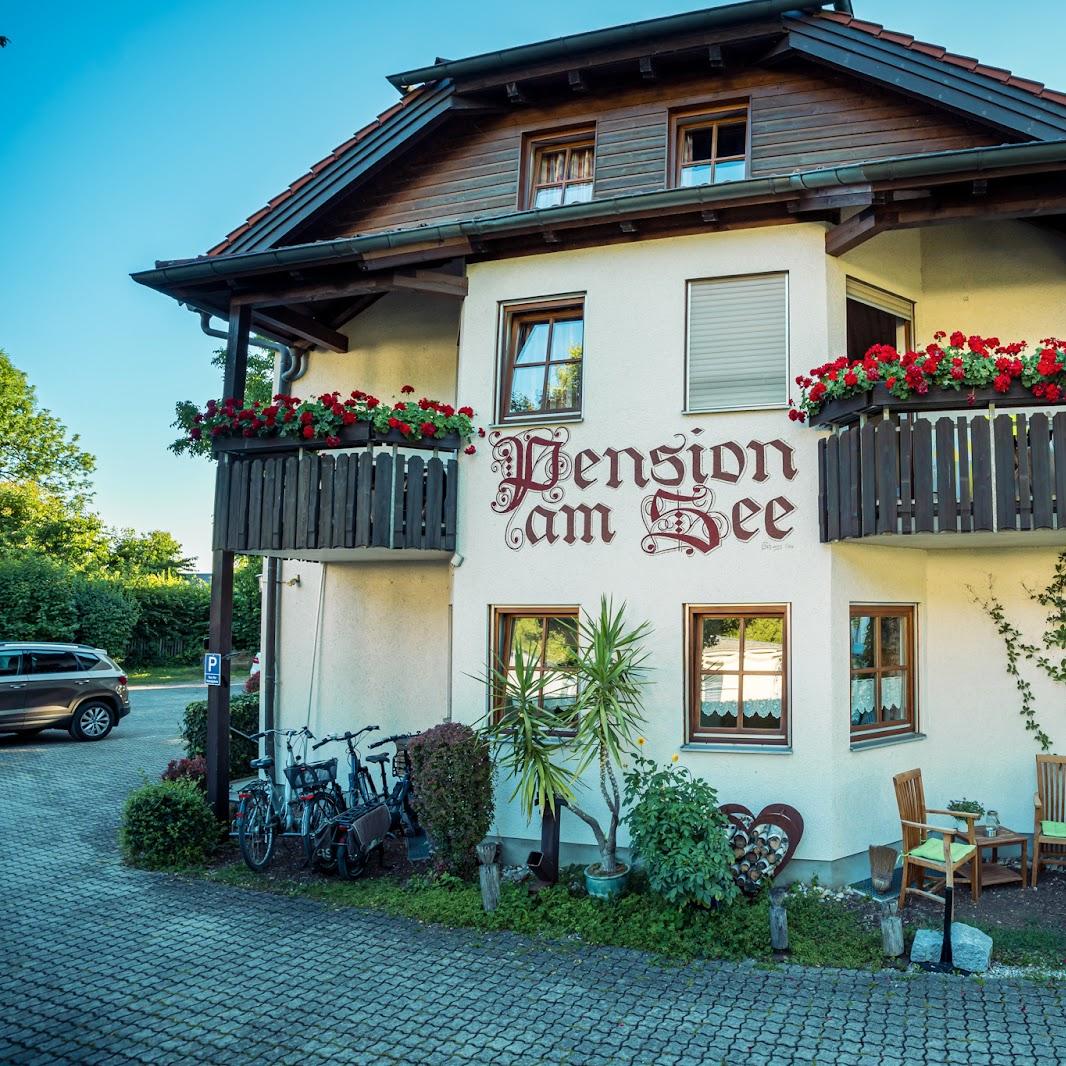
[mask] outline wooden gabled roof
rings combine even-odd
[[[852,74],[994,127],[1019,140],[1066,140],[1066,95],[1005,71],[859,19],[843,11],[824,11],[822,3],[776,3],[771,0],[749,0],[702,12],[653,21],[660,35],[685,30],[685,43],[705,40],[691,37],[693,20],[714,14],[717,29],[731,20],[742,30],[759,19],[761,35],[770,27],[778,44],[768,58],[795,56]],[[334,150],[206,253],[212,257],[265,250],[285,243],[341,196],[349,194],[404,153],[451,115],[484,106],[489,89],[484,71],[487,61],[496,60],[492,78],[502,93],[520,82],[535,45],[477,58],[477,98],[464,97],[464,65],[474,61],[440,61],[435,66],[392,77],[398,84],[413,76],[430,78]],[[617,63],[621,46],[619,31],[653,24],[645,23],[545,42],[578,64]],[[785,6],[800,10],[797,15],[781,15]]]

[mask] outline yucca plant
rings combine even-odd
[[[515,645],[513,664],[496,663],[483,680],[491,690],[496,712],[485,730],[499,746],[497,761],[518,780],[510,799],[519,798],[526,818],[555,808],[559,798],[592,830],[600,853],[599,874],[610,875],[618,872],[617,835],[622,799],[615,769],[635,746],[636,735],[643,720],[642,691],[645,682],[643,642],[651,630],[647,622],[630,629],[625,624],[625,604],[617,609],[604,596],[596,616],[584,615],[579,623],[579,648],[575,668],[564,671],[545,666]],[[598,765],[600,789],[611,817],[605,831],[599,820],[575,802],[575,790],[581,776],[592,764]],[[558,709],[543,706],[542,693],[559,689],[576,677],[577,693],[574,704]],[[565,732],[573,728],[576,715],[576,732],[568,737]]]

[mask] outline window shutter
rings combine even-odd
[[[689,283],[688,331],[688,411],[754,408],[787,404],[788,397],[788,301],[786,272],[693,281]]]
[[[913,322],[914,306],[913,302],[850,277],[846,281],[846,297],[852,299],[892,315],[906,322]]]

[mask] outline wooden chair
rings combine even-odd
[[[1036,755],[1037,790],[1034,799],[1035,814],[1034,819],[1033,850],[1031,886],[1036,889],[1041,863],[1055,865],[1066,865],[1066,756],[1052,755]]]
[[[977,847],[974,823],[979,815],[926,808],[921,770],[915,769],[895,776],[893,780],[901,822],[903,845],[903,865],[899,908],[905,907],[907,895],[912,893],[942,903],[946,900],[934,892],[938,887],[953,888],[956,874],[963,867],[969,865],[971,894],[975,903],[980,897],[980,853]],[[938,827],[927,823],[931,813],[967,821],[966,833],[956,829]],[[933,892],[923,888],[926,870],[942,876],[942,880],[932,883]],[[930,837],[930,833],[940,834],[940,840]],[[910,884],[915,878],[918,883],[916,888]],[[956,842],[955,837],[964,837],[963,842]]]

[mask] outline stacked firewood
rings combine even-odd
[[[735,860],[731,867],[734,878],[741,890],[747,894],[754,894],[768,881],[772,879],[788,850],[788,839],[786,833],[779,826],[763,824],[745,829],[737,826],[731,826],[730,843],[733,849]]]

